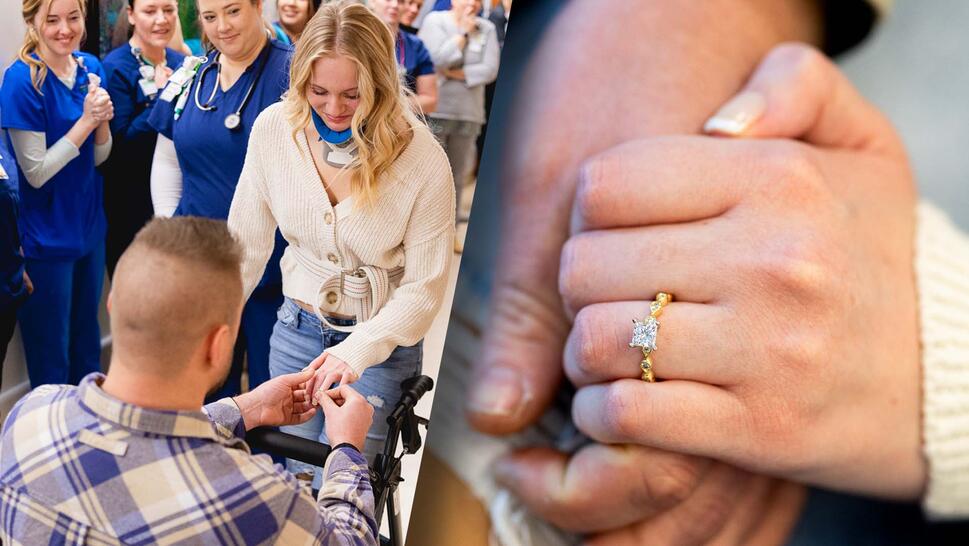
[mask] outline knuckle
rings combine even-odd
[[[791,235],[777,238],[774,244],[764,256],[761,267],[768,289],[790,295],[800,300],[806,297],[821,299],[832,289],[837,279],[827,259],[827,253],[815,235]]]
[[[536,499],[534,508],[539,515],[557,526],[570,531],[581,531],[587,528],[590,524],[584,516],[588,510],[595,502],[591,491],[583,491],[562,487],[554,487]]]
[[[611,208],[609,198],[613,184],[611,182],[616,173],[622,172],[618,154],[612,153],[605,153],[588,160],[581,165],[579,171],[579,179],[576,192],[574,208],[581,227],[593,227],[599,225]]]
[[[797,42],[786,42],[774,47],[765,58],[765,63],[782,65],[790,71],[798,81],[823,75],[823,71],[827,68],[830,62],[825,55],[815,48],[806,44]]]
[[[611,438],[617,441],[623,441],[636,436],[638,421],[636,417],[639,413],[639,399],[628,394],[622,383],[613,383],[606,387],[603,402],[603,427],[606,434]]]
[[[603,357],[605,348],[601,337],[597,332],[596,324],[602,324],[596,316],[597,314],[593,307],[585,307],[578,312],[575,318],[573,326],[573,335],[575,340],[570,361],[571,365],[569,370],[573,380],[593,378],[599,375],[598,363]]]
[[[585,237],[580,235],[570,238],[562,248],[558,282],[560,295],[566,307],[573,310],[579,307],[580,297],[585,291],[586,276],[582,273],[581,269],[583,262],[582,257],[584,253]]]
[[[682,455],[675,460],[652,468],[643,475],[643,486],[638,497],[633,499],[635,503],[653,506],[660,510],[670,508],[684,502],[693,492],[700,479],[700,465],[693,459]]]
[[[762,160],[771,175],[770,183],[782,190],[782,194],[802,204],[807,200],[817,201],[825,197],[830,198],[830,194],[821,164],[816,152],[807,145],[794,141],[773,141],[766,144]]]

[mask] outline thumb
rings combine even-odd
[[[520,218],[515,237],[501,236],[499,257],[495,262],[503,264],[496,276],[492,297],[491,315],[482,340],[482,352],[472,359],[473,371],[466,406],[467,419],[476,429],[491,434],[505,434],[518,431],[536,422],[552,401],[563,377],[562,352],[569,327],[557,289],[557,267],[564,237],[552,233],[567,233],[568,209],[553,207],[540,212],[533,208],[531,218],[521,218],[520,214],[508,214]],[[554,221],[544,222],[546,215],[555,217]],[[515,212],[526,212],[520,204]]]
[[[726,103],[704,126],[704,132],[729,136],[776,138],[795,138],[820,147],[860,149],[879,151],[894,151],[901,147],[889,122],[875,107],[865,100],[833,62],[818,50],[803,44],[789,43],[779,45],[769,52],[753,73],[743,90]]]
[[[298,385],[304,383],[308,381],[312,378],[314,374],[314,370],[306,368],[298,372],[286,375],[286,383],[291,386]]]
[[[336,403],[331,396],[327,393],[323,393],[318,397],[319,403],[321,408],[325,414],[334,409],[338,407]]]

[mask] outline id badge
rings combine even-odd
[[[154,80],[139,79],[138,83],[142,92],[146,97],[151,97],[158,93],[158,88]]]
[[[7,173],[3,167],[1,163],[0,165],[0,180],[8,180],[9,178],[8,174]],[[2,159],[2,156],[0,156],[0,159]]]
[[[155,75],[155,71],[154,67],[147,65],[139,65],[139,72],[142,79],[149,80],[153,80]]]
[[[175,83],[179,87],[183,86],[189,79],[189,73],[183,66],[173,73],[169,80],[170,83]]]
[[[182,85],[178,84],[179,83],[170,80],[168,84],[160,95],[159,100],[166,102],[170,102],[176,98],[182,90]]]
[[[401,65],[398,64],[398,76],[400,77],[404,77],[407,73],[407,69],[405,66]]]

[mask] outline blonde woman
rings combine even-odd
[[[255,122],[243,171],[229,215],[229,225],[245,247],[243,274],[246,292],[252,291],[270,255],[277,225],[289,244],[281,262],[285,303],[281,306],[271,342],[270,369],[273,376],[299,370],[309,365],[317,371],[308,385],[315,398],[336,382],[350,383],[375,406],[374,426],[367,437],[365,453],[371,461],[385,439],[387,416],[400,395],[400,381],[421,371],[422,343],[444,296],[454,239],[454,193],[447,157],[428,129],[418,121],[398,77],[393,38],[387,26],[366,8],[355,3],[325,4],[304,31],[291,63],[291,87],[282,103],[268,107]],[[289,430],[293,434],[324,441],[322,416]],[[292,471],[311,470],[291,462]]]
[[[105,74],[97,57],[76,51],[84,35],[85,3],[79,0],[24,0],[22,14],[28,30],[17,60],[6,70],[0,95],[3,128],[8,132],[18,165],[22,239],[26,270],[37,288],[19,311],[30,385],[76,383],[87,374],[100,370],[100,335],[97,316],[104,272],[104,241],[106,225],[102,202],[102,178],[95,169],[110,154],[111,136],[108,124],[114,113],[109,94],[98,86]]]

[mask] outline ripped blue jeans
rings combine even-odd
[[[269,369],[272,377],[300,371],[325,350],[343,341],[350,333],[336,331],[323,325],[315,315],[303,309],[287,297],[278,312],[270,343]],[[422,341],[411,347],[398,346],[383,363],[368,368],[352,386],[374,406],[373,424],[368,432],[364,452],[368,461],[372,464],[376,454],[382,452],[388,430],[387,419],[401,395],[400,382],[420,373],[422,366]],[[318,411],[310,421],[300,425],[281,427],[281,431],[328,444],[322,412]],[[287,469],[294,474],[313,474],[313,487],[318,490],[321,485],[321,469],[298,461],[287,460]],[[342,326],[354,325],[354,320],[328,319],[333,325]]]

